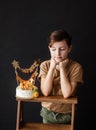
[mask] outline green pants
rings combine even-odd
[[[40,114],[43,119],[43,123],[47,124],[51,123],[62,124],[70,124],[71,122],[71,113],[65,114],[63,114],[51,111],[46,109],[47,108],[42,107],[41,112],[40,110]]]

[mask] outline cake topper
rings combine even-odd
[[[34,86],[36,89],[35,82],[39,72],[39,66],[41,62],[39,58],[38,60],[35,60],[33,64],[28,68],[24,68],[20,67],[19,62],[15,60],[13,60],[12,64],[15,69],[16,78],[17,82],[17,85],[20,85],[21,89],[24,89],[29,90],[34,89]],[[26,73],[26,74],[28,73],[32,73],[29,79],[28,80],[24,80],[23,77],[22,79],[18,72],[17,70],[19,69],[22,73]]]

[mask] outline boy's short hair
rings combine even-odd
[[[48,43],[50,47],[55,43],[53,42],[63,41],[64,39],[67,43],[69,47],[71,44],[72,38],[67,31],[63,30],[56,30],[54,31],[50,34],[50,35],[48,39]]]

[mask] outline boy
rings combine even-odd
[[[55,95],[63,95],[64,98],[68,98],[71,96],[75,96],[77,86],[83,83],[83,78],[82,80],[83,72],[82,67],[79,63],[68,58],[68,54],[69,54],[72,48],[71,40],[72,40],[70,36],[66,31],[62,30],[56,30],[51,33],[49,37],[48,46],[50,52],[51,58],[41,63],[40,67],[40,71],[39,78],[41,81],[41,91],[44,96]],[[40,114],[41,115],[43,119],[43,123],[66,123],[66,124],[71,122],[71,105],[69,104],[65,104],[51,103],[42,102],[42,108]]]

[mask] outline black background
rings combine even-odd
[[[95,60],[96,60],[95,56],[96,48],[95,50],[96,38],[96,14],[95,1],[89,0],[90,1],[84,0],[33,0],[30,2],[6,2],[0,3],[0,97],[1,101],[0,102],[0,130],[15,130],[16,120],[16,113],[17,103],[15,99],[16,82],[14,69],[12,65],[12,62],[14,59],[20,62],[21,67],[30,67],[34,60],[39,59],[42,61],[50,58],[47,45],[47,38],[50,32],[56,29],[64,29],[68,31],[73,37],[72,44],[73,42],[73,48],[71,53],[71,57],[81,63],[83,67],[84,71],[84,85],[78,88],[78,115],[77,126],[82,130],[87,128],[91,128],[95,125],[96,107],[95,103],[96,95],[96,88],[95,81],[96,75]],[[40,103],[34,103],[30,104],[25,102],[24,107],[25,114],[24,115],[24,120],[31,121],[41,122],[41,119],[39,115],[40,107]],[[37,83],[37,84],[39,88],[39,83]]]

